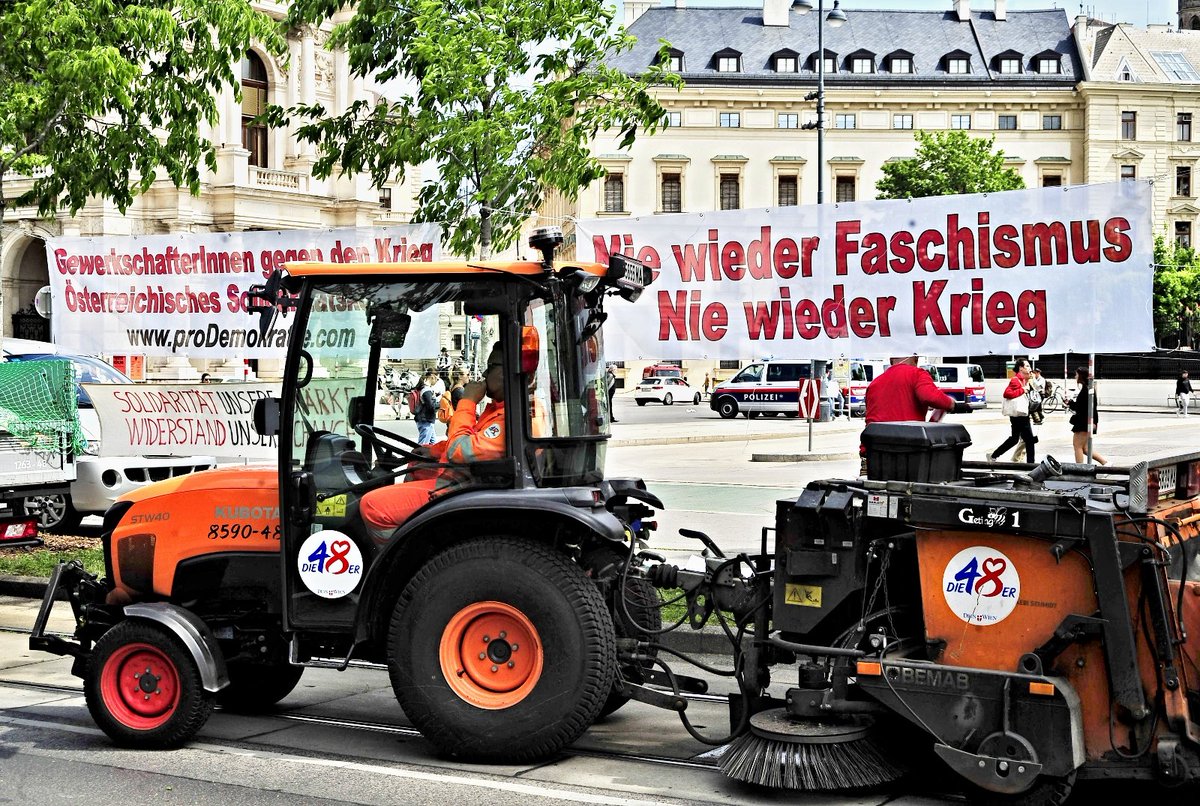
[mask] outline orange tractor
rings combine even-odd
[[[278,440],[278,466],[216,470],[151,485],[118,501],[105,517],[105,579],[68,564],[56,571],[30,640],[33,648],[74,656],[94,719],[119,744],[174,746],[194,736],[217,700],[229,707],[262,708],[286,696],[307,666],[369,661],[386,667],[404,713],[441,752],[473,759],[524,761],[552,754],[578,737],[595,719],[633,699],[675,711],[697,739],[725,745],[721,766],[732,778],[768,787],[831,791],[889,784],[910,770],[949,769],[977,801],[1044,804],[1063,801],[1078,777],[1139,778],[1192,787],[1200,777],[1200,452],[1121,468],[1043,464],[988,466],[961,462],[969,435],[959,424],[875,423],[865,429],[866,478],[819,481],[777,504],[773,546],[765,528],[759,553],[726,558],[705,534],[684,532],[707,545],[699,564],[668,565],[644,548],[658,501],[638,479],[605,479],[604,457],[609,431],[601,332],[606,297],[636,298],[651,276],[638,262],[616,256],[609,266],[552,262],[561,232],[537,233],[541,262],[289,266],[287,277],[258,290],[264,327],[276,311],[294,316],[281,399],[259,402],[255,427]],[[492,402],[480,415],[473,400],[458,404],[444,450],[416,445],[375,399],[381,354],[416,342],[424,313],[447,301],[488,319],[499,335],[486,378]],[[705,686],[670,669],[658,645],[662,633],[716,620],[725,628],[734,654],[730,736],[705,737],[687,721],[687,696]],[[47,618],[57,590],[66,591],[79,625],[71,641],[45,634]],[[396,494],[410,509],[391,529],[373,519],[375,497]],[[656,588],[680,590],[687,616],[664,628]],[[483,435],[495,451],[466,440]]]

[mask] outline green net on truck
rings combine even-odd
[[[72,363],[65,359],[49,359],[27,362],[0,362],[0,429],[17,437],[31,449],[41,451],[58,451],[64,443],[78,456],[88,447],[78,419],[75,372]]]

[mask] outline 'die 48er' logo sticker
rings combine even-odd
[[[308,537],[301,547],[297,559],[301,580],[309,590],[321,597],[330,599],[341,598],[354,590],[363,573],[362,554],[349,535],[333,530],[322,530]]]
[[[1014,611],[1020,595],[1020,578],[1015,564],[1002,552],[988,546],[974,546],[961,551],[950,560],[943,574],[943,592],[949,608],[964,622],[986,626],[1001,622]]]

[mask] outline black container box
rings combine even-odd
[[[960,477],[963,452],[972,443],[969,434],[962,424],[913,421],[876,423],[867,425],[861,436],[867,459],[867,478],[872,480],[932,483],[955,481]]]

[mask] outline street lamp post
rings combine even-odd
[[[841,27],[847,20],[846,14],[839,9],[839,0],[835,0],[831,11],[825,16],[823,0],[805,0],[797,0],[794,6],[801,16],[816,8],[818,12],[817,17],[818,41],[817,61],[818,83],[817,91],[806,96],[806,100],[817,100],[817,119],[815,125],[806,123],[805,128],[815,128],[817,132],[817,161],[818,165],[817,186],[817,204],[823,204],[825,179],[824,142],[825,121],[824,62],[823,32],[825,23],[834,28]]]

